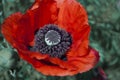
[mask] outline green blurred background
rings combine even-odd
[[[90,41],[90,45],[99,51],[101,58],[100,56],[100,61],[97,66],[101,66],[104,70],[107,75],[108,79],[109,80],[120,80],[120,0],[79,0],[81,3],[86,9],[88,13],[89,21],[90,26],[91,24],[92,31],[91,29]],[[11,48],[11,47],[4,39],[1,33],[0,34],[0,80],[84,80],[90,80],[92,70],[81,75],[70,76],[62,77],[51,77],[49,76],[47,77],[36,71],[35,71],[31,65],[24,61],[19,58],[15,49]],[[35,0],[0,0],[0,24],[2,24],[3,20],[11,14],[19,11],[23,13],[31,6],[34,1]]]

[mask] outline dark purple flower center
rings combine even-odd
[[[58,27],[57,25],[49,24],[50,25],[45,25],[45,26],[39,29],[35,36],[35,44],[32,49],[33,50],[39,52],[43,54],[49,54],[51,57],[55,57],[62,58],[66,55],[65,53],[69,50],[72,43],[72,38],[70,34],[64,30]]]

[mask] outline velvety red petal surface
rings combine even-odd
[[[21,57],[23,59],[27,61],[34,66],[35,69],[43,74],[47,75],[56,76],[62,76],[73,75],[79,73],[85,72],[89,70],[94,67],[97,62],[98,62],[99,58],[98,52],[93,49],[90,47],[89,46],[88,54],[84,56],[72,56],[68,58],[70,60],[66,61],[63,61],[57,58],[49,58],[49,56],[47,55],[43,55],[39,53],[35,52],[32,52],[28,50],[23,46],[21,46],[22,49],[21,50],[19,45],[19,48],[17,49],[19,54]]]
[[[35,0],[35,1],[30,9],[33,10],[38,8],[41,1],[39,0]]]
[[[64,0],[64,1],[62,0],[62,3],[57,0],[58,1],[58,5],[60,5],[59,8],[58,21],[58,25],[61,25],[59,26],[71,33],[72,37],[76,40],[80,39],[82,35],[83,36],[84,36],[83,31],[86,31],[84,30],[90,27],[85,25],[88,25],[88,20],[86,12],[81,4],[80,4],[75,0]],[[85,37],[88,38],[88,36]]]
[[[89,47],[87,51],[88,51],[88,54],[83,56],[79,56],[73,57],[70,58],[70,63],[76,65],[74,66],[78,67],[78,72],[83,73],[81,72],[85,72],[89,70],[95,66],[99,59],[99,56],[97,51]]]
[[[90,47],[89,46],[89,40],[90,27],[88,23],[88,20],[86,12],[82,6],[75,0],[36,0],[32,7],[24,14],[17,13],[12,15],[5,20],[2,26],[2,32],[8,42],[10,43],[17,49],[20,56],[20,57],[28,62],[33,65],[36,70],[46,75],[59,76],[73,75],[75,74],[84,72],[89,70],[95,66],[99,59],[99,57],[98,52],[93,49]],[[39,29],[45,25],[47,25],[48,24],[56,24],[63,29],[64,29],[69,32],[72,36],[73,40],[73,43],[70,50],[66,53],[67,55],[67,61],[60,60],[59,58],[52,58],[47,55],[42,55],[41,53],[35,52],[28,50],[28,46],[34,45],[34,35],[37,29]]]
[[[62,61],[58,59],[51,59],[50,61],[54,63],[55,64],[59,64],[60,67],[65,69],[69,71],[74,73],[75,74],[70,74],[68,75],[73,75],[79,73],[85,72],[89,70],[95,66],[99,60],[99,56],[98,52],[90,47],[89,47],[87,51],[88,54],[83,56],[72,56],[68,57],[68,61]],[[65,76],[64,74],[63,76]]]
[[[22,14],[20,13],[15,13],[9,16],[9,17],[5,19],[4,23],[2,25],[2,32],[5,38],[11,45],[15,47],[17,41],[19,40],[16,38],[20,36],[16,36],[15,32],[17,31],[19,19],[21,18]]]
[[[72,47],[73,47],[72,51],[75,52],[77,51],[77,53],[71,53],[71,51],[69,55],[71,54],[73,56],[80,55],[78,56],[82,55],[81,56],[86,54],[86,50],[88,49],[89,40],[87,39],[89,39],[90,27],[88,24],[88,18],[86,12],[81,4],[80,4],[75,0],[56,0],[58,4],[59,9],[60,7],[58,18],[58,25],[69,32],[69,34],[70,32],[73,38],[73,43]]]
[[[39,27],[43,27],[44,25],[47,25],[47,24],[54,24],[56,22],[57,19],[57,16],[58,16],[58,8],[57,8],[57,5],[56,2],[54,0],[41,0],[41,1],[40,0],[36,0],[36,2],[39,2],[39,6],[37,10],[35,17],[36,20],[35,20],[35,26],[37,26],[39,28]],[[33,5],[34,8],[34,5]],[[39,1],[40,1],[40,2]],[[35,6],[36,6],[36,5]]]
[[[3,24],[2,25],[2,32],[4,36],[11,44],[15,44],[16,42],[20,44],[29,45],[30,42],[33,41],[34,36],[34,32],[36,28],[34,26],[34,15],[35,15],[34,11],[30,11],[30,10],[25,13],[26,14],[16,13],[11,15],[7,18],[5,20]]]

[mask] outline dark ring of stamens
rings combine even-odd
[[[43,54],[48,54],[52,57],[56,57],[60,58],[65,55],[66,55],[65,53],[69,50],[72,43],[72,38],[70,34],[64,30],[58,27],[57,25],[49,24],[50,25],[46,25],[39,30],[35,36],[35,44],[33,48],[31,49],[38,52],[39,52]],[[49,40],[50,39],[48,42],[45,40],[46,36]],[[53,42],[49,43],[52,39]]]

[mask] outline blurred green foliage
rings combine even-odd
[[[89,24],[91,25],[90,45],[99,51],[101,57],[98,66],[104,67],[103,68],[107,74],[108,78],[108,80],[119,80],[120,72],[120,0],[79,0],[83,5],[86,9],[88,13]],[[16,52],[15,49],[12,49],[9,44],[5,41],[1,33],[0,34],[0,80],[12,80],[16,79],[17,80],[84,80],[92,80],[89,78],[90,79],[84,78],[87,76],[85,75],[92,77],[90,76],[94,76],[91,74],[92,70],[88,72],[83,74],[79,74],[74,76],[60,77],[51,77],[49,76],[47,77],[39,73],[33,69],[31,65],[26,62],[22,60],[18,57]],[[11,14],[19,11],[23,13],[31,6],[34,0],[0,0],[0,24],[2,24],[3,20]]]

